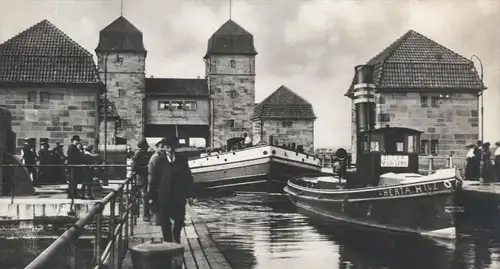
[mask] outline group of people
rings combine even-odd
[[[24,164],[29,174],[31,179],[35,185],[54,184],[67,182],[66,181],[64,165],[67,159],[63,151],[63,146],[57,141],[55,148],[50,149],[50,145],[46,142],[42,142],[38,154],[36,151],[35,144],[31,138],[26,138],[23,148],[21,150],[21,156]],[[36,168],[40,165],[39,169]]]
[[[482,179],[484,183],[488,183],[500,181],[500,142],[496,142],[495,145],[496,147],[494,151],[489,147],[491,146],[489,142],[483,143],[482,141],[478,141],[474,144],[467,145],[468,152],[466,156],[466,160],[465,177],[468,180],[478,180]]]
[[[187,157],[175,151],[178,146],[178,139],[175,137],[167,137],[156,143],[153,155],[148,149],[150,148],[145,138],[138,141],[137,148],[132,158],[132,173],[136,175],[137,181],[136,186],[140,189],[144,206],[143,217],[144,221],[150,222],[152,213],[156,215],[157,221],[161,226],[164,241],[180,243],[180,239],[182,228],[184,224],[186,202],[194,195],[194,183]],[[172,228],[171,219],[174,224]]]

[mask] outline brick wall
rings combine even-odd
[[[250,118],[253,112],[255,101],[255,56],[221,55],[211,55],[207,61],[207,74],[210,92],[213,99],[213,128],[214,146],[216,147],[225,144],[227,139],[241,136],[243,132],[251,133],[251,125]],[[234,65],[230,64],[233,60]]]
[[[479,136],[478,119],[478,98],[476,94],[468,93],[448,93],[449,98],[439,98],[439,94],[417,93],[414,92],[410,93],[380,93],[376,95],[377,105],[376,127],[382,127],[388,124],[392,127],[406,127],[419,130],[423,132],[421,140],[438,140],[439,144],[437,154],[441,156],[464,156],[466,153],[465,145],[476,141]],[[428,107],[422,107],[421,102],[421,95],[428,96]],[[355,146],[355,122],[353,117],[352,123],[353,143],[352,147],[354,152]],[[438,100],[437,106],[431,106],[432,95]]]
[[[143,132],[143,102],[145,91],[145,55],[141,53],[126,53],[121,52],[117,53],[110,53],[107,58],[107,80],[108,98],[114,102],[118,114],[122,120],[122,127],[116,131],[116,135],[127,139],[127,144],[136,145],[138,141],[142,136]],[[98,66],[101,78],[104,82],[104,71],[105,67],[104,54],[98,54]],[[117,54],[122,63],[117,65]]]
[[[40,138],[47,138],[51,147],[57,142],[62,142],[66,150],[73,135],[79,135],[81,139],[95,145],[95,139],[98,132],[96,118],[97,113],[98,97],[97,89],[65,88],[14,88],[0,87],[0,105],[10,110],[12,114],[12,128],[17,136],[17,154],[24,143],[24,138],[32,137],[37,139],[37,149],[39,146]],[[49,92],[50,98],[49,102],[41,102],[40,96],[40,92]],[[28,96],[28,92],[32,92],[36,92],[36,100],[30,101]]]
[[[166,124],[189,125],[209,125],[209,103],[208,98],[203,98],[185,97],[179,98],[167,96],[148,96],[146,100],[146,116],[147,124]],[[160,110],[158,106],[158,101],[192,101],[196,102],[196,110]]]
[[[277,139],[279,145],[286,144],[294,142],[297,145],[303,145],[305,151],[310,153],[314,153],[314,121],[310,120],[292,120],[292,127],[283,127],[283,120],[262,120],[263,139],[269,141],[267,138],[272,135]],[[291,120],[285,120],[289,122]]]

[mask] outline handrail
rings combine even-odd
[[[113,247],[117,238],[122,235],[123,225],[127,224],[125,237],[128,236],[128,224],[133,230],[133,219],[130,223],[129,214],[134,207],[134,202],[136,198],[137,191],[134,185],[134,179],[137,172],[133,172],[125,181],[99,201],[80,219],[74,224],[46,249],[31,262],[25,269],[36,269],[47,268],[48,263],[63,249],[69,244],[75,243],[83,232],[86,226],[92,223],[95,218],[97,231],[96,234],[96,244],[94,247],[94,262],[97,269],[109,259],[108,255],[114,251]],[[115,202],[116,198],[123,200],[123,193],[124,189],[129,195],[130,187],[132,183],[132,194],[127,200],[126,212],[124,213],[121,203],[119,208],[120,214],[118,222],[119,225],[114,229],[114,219],[111,219],[111,239],[102,254],[100,249],[102,212],[107,204],[111,204],[111,218],[114,217]],[[119,253],[121,258],[125,253]]]

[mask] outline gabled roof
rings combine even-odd
[[[97,71],[92,55],[55,26],[47,20],[43,20],[0,45],[0,82],[17,83],[39,83],[58,84],[62,83],[71,84],[102,84]]]
[[[313,105],[295,93],[285,86],[283,85],[261,102],[255,106],[252,119],[258,118],[265,119],[281,119],[317,119],[312,106]]]
[[[206,79],[194,79],[172,78],[146,78],[146,84],[145,88],[146,94],[153,95],[180,96],[205,97],[209,96],[208,84]]]
[[[208,41],[207,52],[205,58],[212,54],[237,55],[257,55],[254,45],[253,35],[244,29],[235,22],[230,19],[225,23],[212,35]]]
[[[99,43],[96,49],[95,48],[96,53],[103,52],[109,52],[113,51],[124,52],[134,52],[145,53],[147,52],[144,46],[143,41],[143,36],[142,32],[123,16],[121,16],[104,28],[100,33]]]
[[[445,89],[454,90],[481,90],[483,86],[472,61],[458,54],[415,31],[410,30],[391,44],[385,49],[366,63],[370,65],[374,65],[374,82],[378,90],[392,90],[396,91],[403,90],[437,89],[441,90]],[[349,90],[346,95],[351,95],[354,84],[354,78]]]

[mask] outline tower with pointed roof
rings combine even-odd
[[[127,143],[135,147],[138,140],[143,136],[144,128],[144,108],[143,106],[145,94],[145,63],[147,52],[143,43],[143,33],[124,17],[121,16],[100,31],[99,42],[95,50],[98,60],[98,67],[100,76],[105,82],[107,86],[107,93],[108,97],[114,104],[121,123],[119,128],[115,128],[108,125],[107,143],[111,143],[118,138],[123,138],[127,139]],[[101,139],[103,139],[103,133],[101,130]]]
[[[464,157],[467,152],[464,144],[476,141],[479,136],[478,96],[485,88],[476,70],[472,61],[458,54],[415,31],[410,30],[366,63],[374,66],[374,82],[376,89],[376,121],[377,127],[383,127],[387,125],[394,127],[407,127],[419,130],[423,132],[420,143],[415,142],[412,150],[424,156],[433,155],[448,156],[452,155]],[[354,159],[357,145],[354,113],[352,124],[352,151]],[[354,81],[345,95],[353,99]],[[439,166],[437,158],[434,163]],[[420,163],[428,163],[424,160]],[[443,164],[446,160],[442,158]]]
[[[206,75],[210,96],[210,108],[212,112],[210,120],[210,133],[209,144],[215,147],[221,146],[226,144],[227,139],[234,137],[239,137],[245,132],[250,133],[251,129],[251,125],[250,118],[255,105],[255,58],[257,54],[254,45],[253,35],[244,29],[231,19],[225,23],[212,35],[208,41],[207,52],[204,58],[206,69]]]

